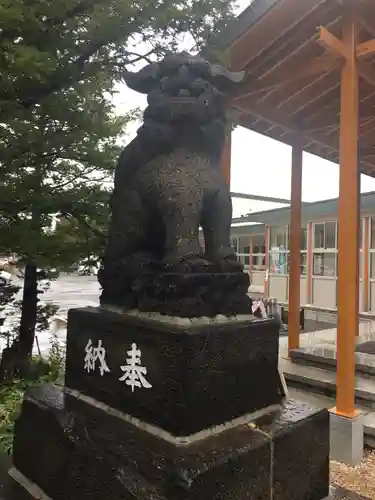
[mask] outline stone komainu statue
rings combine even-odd
[[[128,73],[125,77],[128,87],[147,95],[148,106],[144,113],[144,121],[135,138],[122,152],[116,169],[114,190],[111,201],[112,217],[109,230],[109,239],[99,279],[103,289],[101,303],[183,316],[196,316],[248,312],[249,300],[246,295],[249,281],[230,244],[230,230],[232,215],[232,207],[229,188],[221,171],[220,161],[226,133],[225,93],[244,80],[244,73],[232,73],[220,66],[212,65],[202,58],[184,53],[166,56],[161,62],[148,65],[137,73]],[[199,226],[204,232],[205,250],[199,246]]]

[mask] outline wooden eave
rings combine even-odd
[[[339,159],[340,93],[340,70],[344,63],[340,56],[340,38],[345,0],[255,0],[226,33],[232,70],[245,70],[248,75],[246,81],[231,99],[232,106],[238,111],[240,125],[274,139],[292,145],[298,143],[308,152],[337,163]],[[363,173],[375,177],[375,40],[375,0],[358,0],[359,47],[357,51],[360,79],[359,90],[360,106],[360,127],[359,148],[360,169]]]

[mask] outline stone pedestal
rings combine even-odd
[[[187,436],[273,405],[280,403],[278,365],[278,327],[274,321],[260,319],[229,321],[224,317],[215,322],[204,320],[172,319],[160,316],[156,319],[141,315],[122,314],[96,308],[69,310],[67,337],[66,385],[143,421],[161,428],[176,436]],[[131,388],[129,378],[122,380],[127,359],[131,357],[132,345],[140,355],[139,363],[146,370],[143,374],[144,386]],[[85,368],[85,357],[89,348],[95,349],[99,344],[105,351],[106,368],[100,371],[100,359],[96,359],[94,370]]]
[[[13,478],[38,499],[42,493],[54,500],[132,500],[321,500],[328,495],[329,452],[329,413],[290,401],[286,403],[281,400],[278,376],[278,324],[271,320],[246,320],[209,322],[139,317],[96,309],[72,310],[69,315],[66,388],[45,385],[28,391],[15,429]]]

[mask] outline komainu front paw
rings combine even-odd
[[[213,272],[216,267],[213,263],[205,259],[202,255],[193,253],[195,254],[169,254],[163,259],[163,263],[164,267],[167,272],[188,273]]]
[[[220,271],[225,272],[239,272],[243,271],[243,265],[239,261],[236,254],[232,248],[228,247],[229,248],[221,248],[214,256],[210,255],[206,257],[206,258],[220,267]]]

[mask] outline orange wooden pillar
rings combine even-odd
[[[301,203],[302,181],[302,164],[303,152],[302,148],[298,146],[294,146],[292,150],[291,189],[291,209],[290,232],[289,244],[290,258],[289,281],[288,306],[288,347],[289,351],[299,347],[300,323],[300,263],[301,241]]]
[[[358,90],[358,63],[356,55],[357,37],[357,25],[355,13],[356,1],[351,1],[344,16],[343,36],[342,41],[346,54],[344,66],[341,75],[340,169],[338,220],[338,315],[337,338],[337,384],[336,413],[349,418],[356,416],[354,395],[355,387],[355,361],[354,356],[356,335],[359,327],[359,236],[360,212],[359,208],[360,192],[360,175],[358,165],[359,103]]]
[[[230,186],[231,170],[231,134],[230,134],[227,139],[224,147],[222,152],[221,161],[221,168],[222,170],[228,185]]]

